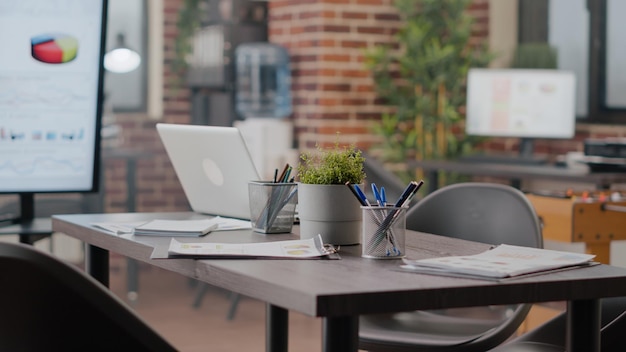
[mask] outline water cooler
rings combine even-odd
[[[290,84],[291,79],[289,57],[287,50],[283,47],[275,44],[263,42],[241,44],[235,49],[236,71],[236,84],[235,97],[237,113],[241,119],[235,122],[235,126],[239,128],[249,148],[260,175],[267,180],[272,179],[275,168],[282,169],[286,163],[295,166],[298,162],[298,153],[293,147],[293,124],[288,118],[292,112]]]

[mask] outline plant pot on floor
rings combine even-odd
[[[336,245],[352,245],[360,243],[361,236],[362,212],[359,203],[346,185],[306,184],[298,183],[298,210],[300,222],[300,238],[305,239],[320,235],[325,243]]]

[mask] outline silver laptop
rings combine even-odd
[[[183,189],[193,211],[199,213],[244,219],[250,219],[248,187],[249,181],[260,180],[259,175],[240,132],[237,128],[230,127],[168,124],[158,123],[156,127],[170,160],[181,183]]]

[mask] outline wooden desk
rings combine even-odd
[[[592,183],[599,189],[607,189],[614,183],[626,183],[626,172],[600,172],[592,173],[583,169],[579,169],[546,165],[537,166],[531,165],[500,164],[494,163],[477,163],[458,161],[432,160],[426,161],[413,161],[409,162],[409,168],[414,169],[420,168],[427,172],[429,192],[435,191],[438,187],[438,176],[440,172],[452,172],[465,175],[478,176],[500,177],[505,178],[510,180],[511,185],[519,189],[521,185],[521,181],[527,179],[538,179],[553,180],[567,182],[577,182]]]
[[[603,265],[501,282],[423,275],[396,271],[399,261],[365,259],[360,257],[361,246],[345,246],[341,248],[342,260],[235,260],[149,259],[154,248],[168,246],[169,238],[126,235],[118,236],[101,231],[91,226],[91,222],[120,222],[139,221],[157,218],[181,219],[202,217],[192,213],[137,213],[133,214],[99,214],[61,215],[53,217],[53,229],[88,243],[87,267],[90,273],[103,282],[108,283],[108,250],[245,295],[267,302],[266,351],[287,351],[288,309],[311,316],[323,318],[323,351],[358,351],[358,315],[365,314],[430,309],[530,302],[568,301],[568,351],[599,351],[599,298],[626,295],[626,269]],[[489,245],[409,231],[407,238],[407,255],[414,259],[438,256],[475,254],[487,249]],[[194,238],[184,239],[190,241],[243,242],[257,242],[298,238],[293,234],[265,235],[248,231],[215,232],[201,239]]]

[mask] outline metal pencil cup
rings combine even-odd
[[[254,231],[264,233],[290,233],[293,227],[295,212],[297,201],[297,183],[279,183],[256,181],[249,182],[249,199],[252,227]]]
[[[362,256],[367,258],[382,259],[395,259],[405,257],[406,217],[406,213],[407,207],[379,206],[362,206]]]

